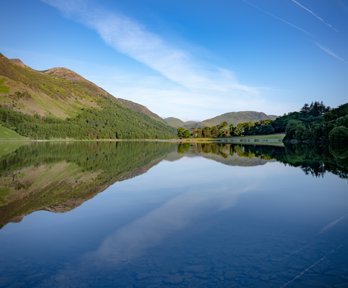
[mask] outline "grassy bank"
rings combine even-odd
[[[282,142],[282,141],[285,136],[285,134],[281,134],[260,135],[256,135],[237,137],[233,137],[227,138],[234,143],[254,142],[259,143],[257,142],[267,143],[271,143]]]
[[[247,144],[274,145],[283,145],[282,141],[285,135],[286,134],[271,134],[269,135],[260,135],[246,136],[236,137],[214,138],[188,138],[178,139],[172,140],[176,142],[191,143],[222,143],[243,144]]]
[[[239,143],[248,144],[248,143],[265,145],[269,144],[274,145],[281,144],[285,134],[256,135],[252,136],[233,137],[217,138],[186,138],[178,139],[180,138],[168,139],[153,139],[149,138],[145,139],[83,139],[66,138],[44,139],[32,139],[24,137],[18,134],[14,131],[0,125],[0,140],[28,140],[34,142],[96,142],[108,142],[110,141],[115,142],[119,141],[126,142],[167,142],[190,143],[235,143]]]
[[[9,129],[5,127],[0,124],[0,140],[23,140],[27,139],[27,138],[20,135],[14,131]]]

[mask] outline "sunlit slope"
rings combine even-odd
[[[35,138],[77,138],[81,139],[112,138],[170,138],[175,136],[175,130],[167,125],[159,116],[148,110],[145,106],[126,100],[115,98],[104,90],[76,73],[66,68],[54,68],[43,71],[37,71],[27,66],[17,59],[11,60],[0,54],[0,124],[24,136]]]

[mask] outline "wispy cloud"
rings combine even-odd
[[[291,1],[295,4],[303,9],[309,13],[318,20],[336,32],[338,32],[338,30],[329,23],[325,21],[325,20],[310,9],[299,2],[295,0],[289,0]]]
[[[219,67],[210,66],[203,64],[191,54],[173,45],[158,35],[153,33],[136,21],[116,12],[110,12],[97,7],[86,1],[78,0],[71,1],[43,0],[46,3],[56,8],[72,19],[76,20],[89,27],[95,30],[106,43],[118,51],[142,63],[156,71],[168,79],[191,90],[207,90],[219,92],[236,92],[258,94],[259,92],[257,88],[246,85],[239,82],[232,71]]]
[[[328,48],[322,45],[317,42],[315,42],[316,46],[318,47],[324,52],[330,56],[338,60],[344,62],[342,63],[348,64],[348,61],[343,58],[339,56],[331,50]]]
[[[241,111],[245,110],[266,111],[266,113],[279,115],[288,111],[289,107],[296,109],[297,106],[292,107],[285,98],[283,101],[268,100],[268,102],[263,95],[267,95],[267,97],[277,97],[279,90],[263,87],[258,87],[262,94],[258,95],[243,93],[243,97],[233,97],[227,92],[207,91],[199,90],[189,91],[185,88],[169,81],[159,75],[146,75],[132,71],[126,71],[120,67],[109,69],[95,69],[85,76],[117,97],[124,98],[144,105],[154,111],[162,117],[175,116],[183,120],[203,120],[230,111]],[[234,95],[239,94],[234,91]],[[95,71],[103,71],[96,73]]]

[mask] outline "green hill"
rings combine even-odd
[[[213,118],[202,121],[203,126],[207,126],[209,127],[217,125],[225,121],[229,124],[232,124],[237,125],[238,123],[249,122],[254,122],[262,120],[273,120],[277,118],[277,116],[272,115],[268,115],[262,112],[248,111],[242,111],[238,112],[231,112],[220,115]]]
[[[127,100],[119,98],[117,98],[118,103],[124,106],[125,107],[140,113],[142,113],[148,116],[153,119],[161,122],[162,123],[166,123],[164,119],[163,119],[159,116],[151,111],[146,107],[140,104]],[[169,126],[171,126],[170,124]]]
[[[177,118],[171,117],[163,119],[170,126],[176,128],[183,127],[187,129],[197,128],[210,127],[218,125],[225,121],[229,124],[237,125],[238,123],[249,122],[256,122],[262,120],[273,120],[278,117],[273,115],[268,115],[262,112],[248,111],[241,111],[239,112],[231,112],[220,115],[210,119],[207,119],[201,122],[195,121],[187,121],[185,122]]]
[[[164,120],[169,126],[177,128],[182,127],[185,125],[185,124],[186,123],[181,120],[177,118],[173,117],[167,117],[169,118],[165,118]]]
[[[116,98],[104,90],[71,70],[64,68],[54,68],[43,71],[37,71],[27,66],[17,59],[11,60],[0,54],[0,124],[24,136],[37,139],[60,138],[94,139],[109,138],[170,138],[175,136],[175,130],[167,125],[160,117],[141,105],[130,101]]]
[[[201,122],[197,121],[187,121],[185,122],[177,118],[173,117],[169,117],[164,119],[164,121],[170,126],[176,128],[183,127],[188,129],[202,127],[202,126]]]

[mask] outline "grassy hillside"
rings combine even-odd
[[[213,118],[202,121],[203,126],[207,126],[209,127],[217,125],[225,121],[229,124],[232,124],[237,125],[238,123],[249,122],[254,122],[262,120],[272,120],[276,119],[277,116],[272,115],[268,115],[262,112],[248,111],[242,111],[238,112],[231,112],[220,115]]]
[[[22,140],[26,138],[22,136],[17,133],[16,132],[5,127],[3,127],[0,123],[0,140]]]
[[[13,62],[0,54],[0,78],[2,83],[2,87],[6,87],[6,90],[0,89],[0,103],[2,107],[30,115],[51,116],[63,119],[75,116],[79,114],[82,108],[101,108],[101,99],[110,97],[109,94],[87,80],[71,80],[44,72],[36,71],[24,65],[19,64],[17,60]]]
[[[127,100],[119,98],[117,98],[117,102],[121,105],[132,110],[136,111],[136,112],[144,114],[155,120],[159,121],[162,123],[166,123],[161,117],[151,111],[146,107],[140,104]]]
[[[175,129],[169,126],[157,115],[153,113],[143,106],[126,100],[117,99],[101,88],[72,71],[65,68],[54,68],[44,71],[36,71],[26,66],[19,59],[11,60],[0,54],[0,124],[24,136],[38,139],[61,138],[95,139],[108,138],[168,138],[175,137]]]
[[[176,128],[183,127],[187,129],[195,128],[199,128],[204,126],[203,125],[201,122],[197,121],[187,121],[185,122],[177,118],[173,117],[169,117],[164,119],[164,121],[170,126]]]
[[[167,117],[169,118],[165,118],[164,121],[170,126],[175,128],[184,127],[185,122],[184,122],[181,120],[177,118],[173,117]]]

